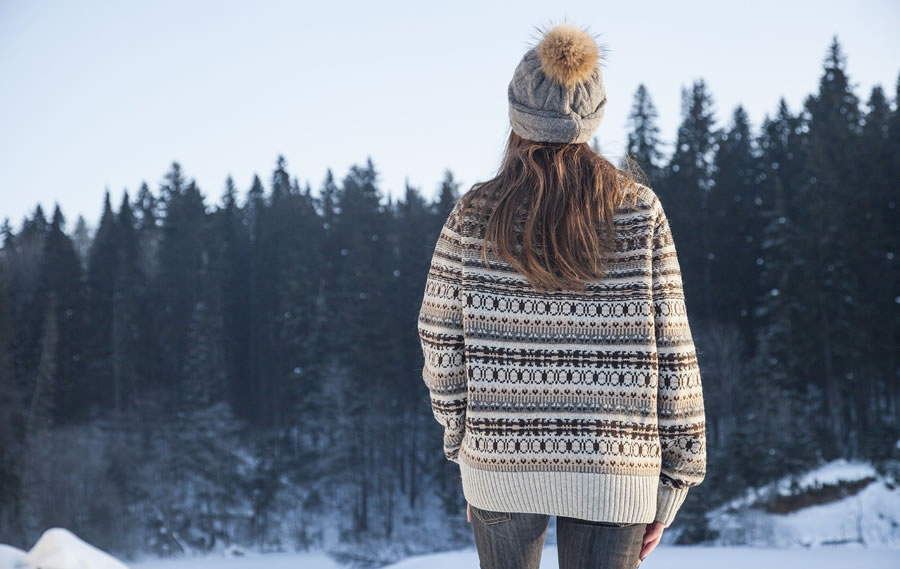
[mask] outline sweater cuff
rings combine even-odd
[[[683,503],[689,490],[688,487],[678,489],[665,485],[660,482],[658,488],[656,514],[653,521],[662,522],[665,527],[669,526],[675,518],[677,512]]]

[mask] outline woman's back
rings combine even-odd
[[[540,291],[498,255],[482,256],[484,226],[476,214],[460,215],[461,199],[446,220],[437,243],[419,318],[419,330],[425,356],[424,379],[430,388],[435,416],[445,427],[444,448],[447,458],[459,464],[466,501],[485,510],[544,513],[595,521],[671,523],[689,488],[701,482],[705,473],[705,423],[700,374],[686,313],[680,271],[669,226],[658,197],[648,186],[634,184],[635,205],[617,208],[614,218],[616,246],[608,257],[605,277],[585,283],[585,290]]]

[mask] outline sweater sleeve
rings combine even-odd
[[[426,281],[424,296],[418,318],[418,333],[424,358],[423,379],[429,391],[431,406],[435,419],[444,427],[443,444],[444,454],[448,460],[458,463],[458,455],[465,430],[467,398],[467,378],[464,349],[462,279],[461,238],[457,228],[459,201],[441,229],[433,254]]]
[[[681,274],[672,233],[666,215],[660,204],[658,208],[652,239],[652,289],[654,309],[654,323],[659,366],[657,407],[659,433],[661,444],[661,471],[658,488],[655,520],[669,527],[686,497],[689,489],[700,484],[705,477],[706,461],[705,416],[701,378],[696,351],[687,315]]]

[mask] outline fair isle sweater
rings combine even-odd
[[[690,488],[703,482],[706,468],[705,416],[700,371],[687,315],[680,268],[669,223],[657,195],[640,183],[635,187],[638,209],[623,203],[614,216],[617,243],[604,278],[587,282],[586,291],[540,291],[489,249],[490,269],[480,257],[483,231],[473,213],[461,219],[458,201],[441,229],[431,262],[417,325],[424,357],[423,378],[428,389],[434,416],[443,428],[444,456],[459,465],[464,498],[475,507],[495,511],[540,513],[596,521],[671,524]]]

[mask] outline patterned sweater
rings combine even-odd
[[[671,524],[689,489],[703,482],[706,467],[705,416],[700,372],[686,311],[681,274],[670,227],[657,195],[640,183],[635,187],[638,209],[624,203],[615,213],[616,246],[604,279],[588,282],[586,291],[539,291],[489,249],[490,270],[481,259],[482,230],[473,214],[461,219],[459,200],[442,227],[430,265],[417,327],[424,358],[423,379],[428,389],[434,416],[444,429],[443,448],[446,458],[459,464],[464,498],[477,508],[499,511],[540,513],[597,521]]]

